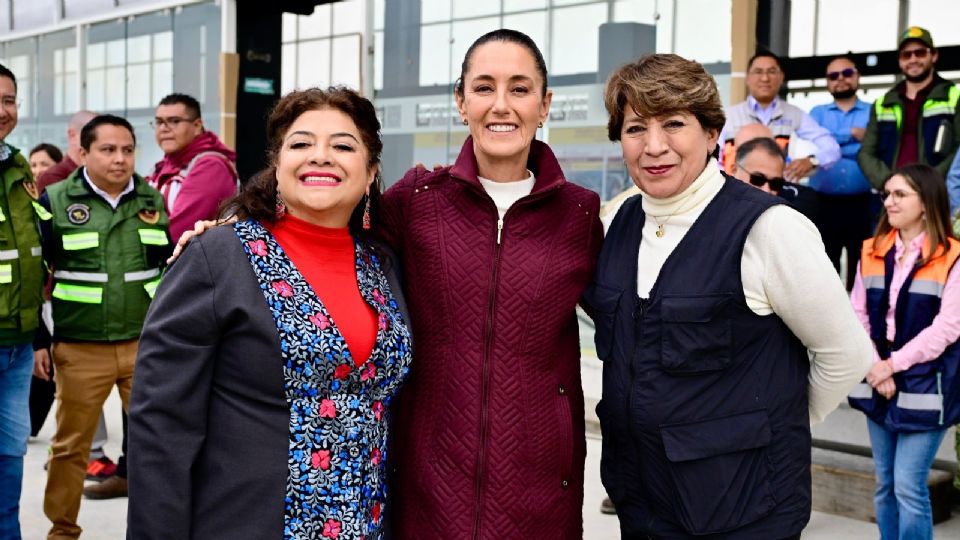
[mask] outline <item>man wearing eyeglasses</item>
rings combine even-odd
[[[862,242],[871,235],[871,206],[870,182],[860,169],[857,158],[870,116],[870,105],[857,97],[859,86],[859,73],[853,60],[845,56],[838,56],[829,62],[826,69],[827,89],[834,98],[831,103],[815,106],[810,113],[812,118],[829,131],[840,147],[842,158],[830,169],[817,171],[810,179],[810,187],[817,191],[819,204],[817,224],[824,242],[827,254],[835,268],[839,271],[841,253],[845,248],[848,254],[846,283],[848,290],[852,287]]]
[[[828,168],[840,158],[839,147],[828,131],[823,128],[804,111],[793,105],[783,102],[778,96],[785,79],[779,57],[769,51],[760,51],[753,56],[748,63],[746,82],[749,93],[748,100],[726,107],[727,120],[720,137],[722,144],[722,163],[726,171],[730,171],[735,159],[736,151],[734,140],[741,128],[748,124],[758,123],[768,127],[773,132],[776,142],[787,151],[791,138],[795,137],[812,143],[816,150],[808,155],[793,159],[787,165],[784,175],[789,181],[797,181],[810,175],[818,168]],[[794,151],[788,154],[795,157]]]
[[[37,192],[28,162],[18,150],[4,142],[18,124],[17,84],[15,74],[0,64],[0,314],[0,434],[0,538],[20,538],[19,509],[23,472],[23,461],[30,432],[29,401],[30,380],[33,362],[32,343],[34,332],[38,326],[44,275],[37,218],[48,214],[36,205]]]
[[[185,230],[192,229],[195,221],[213,219],[221,202],[235,194],[238,188],[238,176],[235,166],[236,154],[222,143],[216,134],[205,130],[198,101],[189,95],[174,93],[163,98],[157,108],[153,125],[157,143],[166,156],[155,165],[154,173],[147,178],[148,182],[163,194],[170,221],[170,234],[173,239],[178,239]]]
[[[912,163],[930,164],[945,176],[960,143],[960,90],[954,84],[938,75],[934,70],[938,55],[929,31],[919,27],[910,27],[901,34],[898,47],[900,69],[904,79],[874,103],[858,160],[862,170],[875,188],[880,189],[891,171]]]

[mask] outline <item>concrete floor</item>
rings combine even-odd
[[[21,503],[21,522],[24,540],[42,540],[50,525],[42,511],[43,494],[46,476],[42,467],[47,455],[47,447],[53,431],[52,413],[39,436],[31,441],[25,461],[24,488]],[[615,540],[620,538],[616,516],[602,515],[597,509],[605,493],[599,479],[600,439],[591,434],[588,438],[584,514],[584,538],[588,540]],[[125,537],[126,499],[95,501],[84,499],[81,505],[79,523],[85,530],[83,538],[87,540],[117,540]],[[874,540],[878,535],[873,524],[815,512],[803,535],[803,539],[816,540],[852,539]],[[118,455],[120,443],[120,400],[115,391],[107,401],[106,416],[111,437],[107,449],[107,454],[114,458]],[[960,538],[960,517],[955,511],[954,518],[936,527],[936,538],[951,539]]]

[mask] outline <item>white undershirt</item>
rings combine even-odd
[[[534,186],[536,178],[528,169],[528,178],[520,180],[500,182],[479,177],[479,181],[486,192],[494,202],[498,211],[499,218],[502,219],[511,206],[520,199],[530,194]]]
[[[811,363],[809,378],[809,408],[811,423],[822,421],[861,379],[872,364],[872,345],[854,313],[842,283],[827,256],[817,229],[808,219],[787,205],[776,205],[762,213],[748,234],[741,259],[741,277],[747,306],[759,316],[777,314],[809,351]],[[666,199],[655,199],[641,192],[642,204],[646,217],[638,259],[637,293],[642,299],[648,296],[664,263],[702,212],[725,184],[717,162],[712,160],[698,178],[682,193]],[[609,227],[618,209],[611,209],[604,219],[605,229]],[[657,220],[664,225],[663,237],[656,236]]]
[[[132,176],[129,180],[123,191],[115,198],[105,191],[96,186],[90,178],[85,167],[84,167],[83,172],[84,179],[94,192],[100,196],[111,205],[114,210],[116,210],[122,197],[134,189],[134,181]]]

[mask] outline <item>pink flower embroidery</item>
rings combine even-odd
[[[289,297],[293,296],[293,288],[289,283],[284,280],[280,280],[272,282],[272,286],[275,291],[283,297]]]
[[[322,449],[317,451],[312,454],[312,464],[313,468],[318,469],[325,470],[329,469],[330,463],[330,451],[328,450]]]
[[[372,405],[372,409],[374,416],[377,421],[381,421],[383,411],[384,409],[383,405],[381,401],[375,401]]]
[[[336,539],[339,535],[341,531],[341,523],[333,519],[328,519],[325,523],[323,529],[322,535],[327,538]]]
[[[364,367],[363,371],[361,375],[361,380],[364,381],[374,378],[376,375],[376,366],[372,362],[368,362]]]
[[[330,326],[329,319],[325,315],[321,313],[317,313],[309,317],[310,322],[317,326],[320,330],[324,330]]]
[[[385,304],[385,298],[379,290],[375,288],[372,292],[373,297],[376,302],[382,305]]]
[[[261,239],[256,240],[248,241],[248,246],[253,254],[260,256],[265,256],[267,253],[267,248],[266,243]]]
[[[319,413],[320,417],[327,418],[335,418],[337,414],[336,407],[335,403],[329,399],[323,399],[320,404]]]
[[[341,364],[335,368],[335,378],[341,380],[345,380],[351,373],[353,368],[351,364],[347,363],[348,364]]]
[[[379,465],[379,464],[381,460],[381,451],[377,448],[373,448],[371,452],[371,463],[374,465]]]
[[[378,325],[381,330],[386,331],[388,328],[388,318],[386,313],[380,312],[378,320]]]

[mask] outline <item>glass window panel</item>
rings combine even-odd
[[[523,10],[543,8],[547,7],[547,0],[504,0],[503,5],[504,12],[518,11]]]
[[[165,60],[172,59],[173,55],[173,43],[172,41],[173,35],[172,31],[166,31],[153,34],[153,60]],[[204,53],[205,40],[200,40],[201,49],[197,52]],[[201,30],[205,28],[201,26]]]
[[[149,62],[151,58],[150,43],[151,35],[144,35],[142,36],[132,37],[127,39],[127,58],[130,63],[138,63]]]
[[[78,77],[76,73],[70,73],[64,76],[64,89],[63,110],[57,114],[69,114],[75,111],[79,110],[78,94],[77,90],[78,82]]]
[[[299,17],[299,40],[329,36],[331,29],[331,5],[324,5],[316,6],[312,15]]]
[[[815,0],[791,0],[790,15],[790,22],[789,55],[793,57],[814,56],[815,16]]]
[[[420,59],[419,82],[422,86],[442,84],[447,84],[458,75],[454,74],[451,76],[449,34],[450,24],[436,24],[421,27],[420,44]]]
[[[451,5],[449,0],[421,0],[421,22],[424,23],[442,21],[446,21],[450,19],[451,11]]]
[[[59,73],[63,72],[64,56],[64,49],[58,49],[54,51],[54,69],[55,73]]]
[[[285,43],[295,41],[297,38],[297,33],[298,15],[291,13],[282,13],[282,41]]]
[[[896,47],[897,27],[898,0],[847,0],[843,2],[819,2],[817,41],[815,54],[820,55],[862,51],[888,50]],[[851,39],[850,26],[853,21],[865,28],[869,28],[868,32],[858,32],[855,39]]]
[[[555,6],[562,6],[566,5],[579,4],[589,0],[553,0],[552,3]],[[602,2],[605,3],[607,2]]]
[[[126,55],[125,40],[121,39],[106,42],[106,62],[108,66],[123,66],[126,62]]]
[[[123,110],[126,104],[125,93],[125,67],[111,67],[106,70],[105,82],[106,94],[103,109],[112,111]]]
[[[10,30],[10,23],[9,0],[0,0],[0,31],[6,31]],[[0,56],[0,63],[2,63],[3,58]]]
[[[385,11],[385,0],[374,0],[374,28],[380,30],[384,29]]]
[[[13,0],[13,18],[14,30],[20,30],[33,28],[54,23],[57,11],[56,0]]]
[[[458,0],[453,0],[452,5],[452,14],[453,18],[462,18],[498,14],[500,10],[499,2],[494,1]]]
[[[503,26],[506,28],[514,29],[526,34],[533,40],[544,55],[548,54],[546,47],[547,11],[540,11],[538,12],[532,12],[508,15],[503,16]]]
[[[563,38],[553,40],[550,56],[550,74],[557,75],[596,72],[598,63],[598,43],[599,25],[607,21],[607,4],[594,4],[560,9],[552,11],[554,36],[563,36]]]
[[[86,88],[87,92],[87,108],[94,111],[100,111],[105,110],[105,100],[106,91],[105,78],[105,71],[101,69],[87,72]]]
[[[65,50],[65,71],[72,72],[76,72],[79,67],[77,52],[77,47],[70,47]]]
[[[363,6],[359,0],[348,0],[346,1],[333,4],[333,33],[338,34],[355,33],[359,33],[363,31],[364,23],[362,8]]]
[[[333,41],[331,79],[331,84],[338,85],[342,84],[359,91],[360,86],[361,56],[361,43],[359,35],[335,38]]]
[[[282,44],[281,59],[281,81],[280,88],[281,94],[286,94],[296,88],[297,48],[297,43]]]
[[[330,40],[325,39],[299,43],[297,78],[297,88],[302,89],[315,86],[326,87],[330,84],[329,78],[330,70]]]
[[[614,22],[636,22],[648,24],[656,24],[655,16],[659,3],[655,0],[617,0],[614,5]]]
[[[384,33],[381,31],[374,32],[374,87],[377,91],[383,88],[383,65],[384,61],[383,57],[384,51],[383,45],[384,37]]]
[[[114,0],[63,0],[65,13],[66,18],[74,18],[84,16],[88,16],[94,13],[104,13],[115,8]]]
[[[86,60],[88,69],[98,69],[105,66],[105,43],[91,43],[87,45],[87,56]]]
[[[147,106],[149,107],[156,103],[165,96],[173,92],[173,64],[171,60],[164,60],[153,63],[152,88],[152,98]]]
[[[455,21],[453,24],[453,33],[454,39],[450,59],[452,63],[451,69],[455,71],[453,77],[446,82],[454,80],[459,74],[460,66],[468,48],[476,39],[485,34],[500,27],[500,22],[499,17],[491,17],[487,18],[462,21]]]
[[[676,54],[704,63],[730,61],[732,48],[730,31],[732,14],[731,0],[688,0],[677,4],[676,23]],[[710,32],[703,32],[704,28],[711,28]]]
[[[908,24],[924,27],[930,31],[935,46],[960,44],[960,5],[954,0],[923,0],[922,2],[914,1],[909,3]],[[895,48],[897,36],[892,39],[887,49]],[[889,16],[893,19],[893,13]]]
[[[131,64],[127,69],[127,108],[133,109],[149,107],[152,103],[150,99],[151,81],[151,70],[149,64]]]

